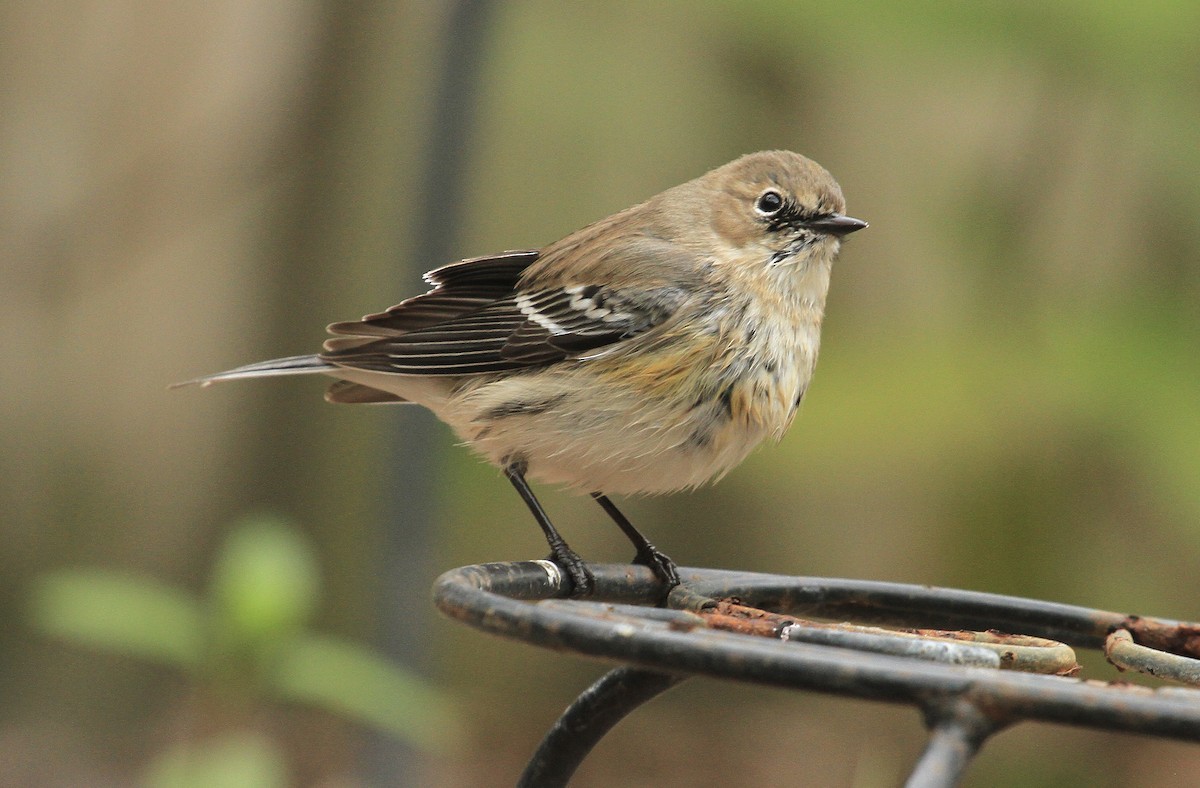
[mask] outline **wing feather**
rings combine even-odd
[[[434,289],[360,321],[332,324],[330,331],[341,336],[329,340],[320,359],[341,366],[395,374],[456,376],[502,372],[549,365],[633,338],[665,323],[688,298],[687,291],[674,285],[612,287],[601,284],[549,282],[522,287],[522,275],[539,254],[535,252],[510,252],[500,256],[467,260],[434,270],[425,276]]]
[[[538,258],[538,251],[509,251],[499,255],[467,259],[427,272],[423,278],[434,287],[429,292],[406,300],[382,312],[365,316],[361,320],[333,323],[327,328],[332,334],[387,337],[450,321],[483,308],[515,291],[523,271]]]

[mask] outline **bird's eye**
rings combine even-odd
[[[759,196],[756,202],[755,207],[758,212],[765,216],[773,216],[781,210],[784,204],[784,200],[780,193],[774,190],[768,190]]]

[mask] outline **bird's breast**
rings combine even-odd
[[[730,427],[759,435],[759,439],[781,437],[791,423],[812,377],[819,350],[820,314],[792,312],[785,315],[747,316],[744,329],[736,339],[728,354],[723,377],[727,382]]]

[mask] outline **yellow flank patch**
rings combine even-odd
[[[731,416],[734,421],[751,424],[761,421],[761,416],[758,398],[754,396],[753,387],[748,385],[743,381],[734,386],[730,400],[730,406]]]
[[[793,386],[789,386],[790,382],[776,376],[762,375],[742,380],[734,387],[730,401],[731,416],[734,421],[747,426],[764,428],[777,433],[782,433],[790,423],[794,414],[791,404],[794,394]]]
[[[635,354],[618,354],[603,360],[609,363],[594,368],[596,372],[613,383],[634,389],[647,395],[667,399],[673,399],[690,390],[703,391],[702,377],[707,374],[715,375],[721,371],[711,366],[715,339],[709,336],[704,336],[683,346],[676,344]]]

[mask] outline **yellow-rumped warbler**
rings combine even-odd
[[[575,232],[539,251],[514,251],[452,263],[425,275],[433,289],[359,321],[333,323],[323,353],[271,360],[200,378],[188,383],[319,372],[336,378],[325,398],[336,403],[417,403],[430,409],[476,451],[504,470],[542,528],[557,563],[569,572],[576,596],[591,593],[593,579],[581,559],[562,539],[525,480],[565,484],[590,493],[637,548],[636,558],[670,586],[679,583],[675,564],[641,535],[606,496],[612,493],[662,493],[696,486],[725,474],[765,438],[780,438],[792,421],[813,374],[831,267],[843,236],[868,225],[845,215],[841,189],[824,168],[797,153],[773,151],[750,154]]]

